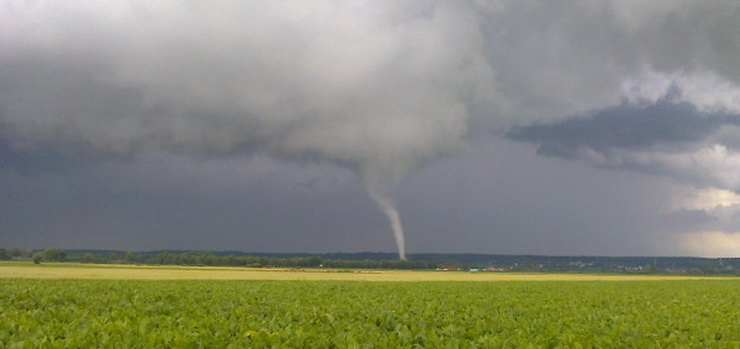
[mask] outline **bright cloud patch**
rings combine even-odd
[[[705,257],[735,257],[740,255],[740,232],[729,233],[723,232],[702,232],[698,233],[683,234],[681,238],[681,247],[686,254]]]

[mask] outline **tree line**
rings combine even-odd
[[[41,250],[22,250],[15,248],[8,250],[4,248],[0,248],[0,260],[10,260],[18,258],[23,258],[31,260],[37,264],[41,263],[42,261],[55,262],[64,262],[68,253],[64,250],[52,248]]]
[[[502,255],[460,254],[421,254],[411,255],[412,260],[402,261],[395,259],[392,253],[335,253],[318,255],[264,254],[249,255],[239,252],[214,252],[172,251],[130,252],[93,250],[64,250],[51,248],[43,250],[0,249],[0,260],[14,259],[38,263],[49,262],[66,262],[121,264],[173,265],[194,266],[224,266],[266,268],[325,268],[348,269],[430,269],[476,271],[543,272],[569,272],[639,274],[707,274],[740,275],[740,258],[655,257],[617,257]]]
[[[115,263],[161,265],[206,266],[227,266],[260,268],[264,267],[281,268],[336,268],[359,269],[437,269],[437,263],[425,261],[377,260],[366,259],[362,260],[327,259],[316,256],[293,256],[289,257],[263,256],[216,255],[209,252],[165,252],[154,254],[150,253],[120,252],[115,251],[101,252],[88,252],[80,254],[69,254],[64,250],[57,249],[31,250],[24,251],[17,249],[7,250],[0,247],[0,260],[19,259],[32,260],[36,263],[49,262]]]
[[[243,256],[231,255],[221,256],[208,252],[190,252],[178,253],[164,252],[152,255],[140,255],[129,252],[122,257],[124,261],[144,264],[167,265],[212,266],[260,267],[313,268],[343,268],[382,269],[433,269],[437,267],[436,263],[424,261],[378,260],[357,260],[327,259],[316,256],[298,256],[288,257],[266,256]]]

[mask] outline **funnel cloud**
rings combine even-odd
[[[280,158],[326,160],[354,169],[366,180],[370,194],[389,219],[403,259],[403,234],[398,213],[386,191],[410,172],[439,155],[452,152],[468,131],[468,110],[491,74],[479,47],[483,39],[475,24],[456,21],[459,16],[478,16],[469,6],[420,2],[391,7],[391,2],[334,4],[326,1],[313,4],[217,1],[207,6],[192,4],[175,7],[114,2],[66,4],[44,3],[32,9],[23,2],[8,2],[3,9],[11,37],[3,43],[4,80],[10,82],[2,100],[5,107],[4,123],[11,131],[3,135],[14,149],[40,148],[49,144],[65,153],[124,158],[141,152],[162,151],[196,157],[213,157],[261,151]]]
[[[381,210],[387,217],[390,223],[399,253],[399,258],[402,260],[406,260],[405,244],[405,238],[399,214],[397,209],[391,198],[387,195],[377,191],[377,189],[368,186],[368,194],[378,205]]]

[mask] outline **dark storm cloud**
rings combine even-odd
[[[675,103],[668,100],[661,100],[657,104],[646,106],[638,106],[627,104],[596,112],[592,115],[570,119],[561,122],[549,124],[536,124],[515,129],[507,134],[508,139],[539,144],[538,153],[542,155],[569,158],[577,158],[579,153],[586,148],[602,153],[607,153],[612,149],[618,148],[634,150],[643,150],[661,146],[669,148],[674,147],[679,151],[705,140],[718,131],[724,125],[739,125],[740,116],[721,113],[701,113],[690,103]]]
[[[511,179],[514,186],[488,192],[493,198],[461,205],[459,216],[471,219],[456,239],[444,240],[444,207],[455,206],[454,194],[431,196],[440,203],[426,214],[410,214],[410,222],[431,232],[415,236],[417,246],[428,240],[482,249],[475,241],[508,241],[524,252],[535,231],[556,231],[546,241],[583,241],[588,234],[596,251],[625,229],[650,233],[652,226],[632,227],[630,222],[660,216],[662,207],[640,206],[646,213],[630,211],[635,199],[626,196],[602,210],[602,217],[626,210],[631,214],[610,220],[614,227],[600,226],[588,204],[560,208],[557,198],[542,200],[531,187],[545,190],[554,177],[588,172],[582,182],[598,185],[602,177],[624,175],[574,167],[572,162],[538,164],[521,150],[535,144],[552,158],[577,158],[601,168],[625,168],[668,175],[692,186],[740,188],[739,128],[733,117],[740,112],[740,34],[740,5],[735,1],[474,1],[222,1],[171,3],[110,0],[48,1],[0,1],[0,183],[0,241],[22,242],[26,231],[36,231],[35,241],[56,238],[55,230],[78,242],[86,224],[101,232],[97,241],[110,242],[131,230],[182,238],[185,246],[209,226],[223,222],[223,246],[243,238],[263,241],[266,249],[272,236],[299,245],[308,236],[321,236],[328,249],[349,246],[335,241],[367,241],[369,246],[384,248],[387,226],[376,227],[378,210],[347,204],[346,196],[326,192],[320,172],[355,174],[361,179],[342,189],[353,195],[364,187],[400,229],[392,199],[401,180],[429,167],[448,174],[429,184],[437,190],[460,187],[461,173],[433,166],[438,159],[480,149],[480,144],[493,147],[492,165],[467,163],[480,177],[465,192],[474,193],[499,185],[498,178]],[[528,169],[509,167],[508,156],[525,158],[528,168],[553,171],[533,179],[538,185],[516,181]],[[291,182],[301,176],[300,185],[270,186],[273,195],[260,192],[265,177]],[[191,191],[191,187],[217,186],[221,181],[235,186],[220,192],[226,205],[206,189]],[[292,195],[325,195],[327,202],[297,205]],[[341,218],[350,208],[367,211],[354,227]],[[429,198],[418,192],[401,203],[409,211]],[[674,84],[683,94],[671,103],[658,100]],[[572,202],[587,202],[591,192],[572,188]],[[522,142],[475,141],[510,131],[508,139]],[[535,206],[537,210],[516,210],[506,205],[520,192],[519,207]],[[506,213],[491,215],[477,207],[477,203]],[[178,187],[165,185],[185,178],[192,182]],[[665,196],[682,189],[670,185],[663,188]],[[158,221],[151,212],[160,212],[168,218]],[[308,213],[315,205],[320,222]],[[330,207],[342,206],[334,218]],[[638,242],[623,249],[639,250]],[[522,211],[533,218],[509,214]],[[245,182],[227,180],[242,175]],[[138,235],[143,242],[157,239]]]
[[[278,158],[331,161],[352,169],[361,176],[371,197],[390,220],[403,259],[403,234],[397,211],[390,196],[393,186],[409,173],[438,156],[458,150],[468,131],[468,110],[486,103],[488,87],[495,82],[480,48],[485,44],[476,24],[479,15],[469,3],[423,1],[398,4],[392,1],[365,3],[319,3],[215,1],[207,5],[192,3],[178,5],[107,2],[97,3],[7,3],[1,7],[8,39],[1,42],[0,64],[3,68],[0,103],[7,111],[1,121],[13,126],[11,147],[36,147],[47,143],[65,150],[91,150],[111,155],[163,152],[210,158],[257,149]]]
[[[77,163],[62,155],[52,147],[36,147],[33,149],[16,149],[10,146],[4,139],[0,138],[0,172],[12,170],[17,171],[24,175],[37,175],[43,173],[53,173],[80,166]]]
[[[624,169],[668,176],[695,185],[737,190],[740,183],[731,172],[735,167],[733,145],[722,144],[718,134],[729,129],[735,129],[740,123],[740,115],[723,112],[702,112],[690,103],[676,101],[675,96],[668,96],[648,105],[634,105],[628,103],[596,112],[591,115],[549,124],[537,124],[516,129],[507,134],[507,139],[538,144],[537,153],[542,156],[581,160],[593,165],[606,168]]]
[[[224,249],[228,247],[250,251],[336,251],[339,245],[344,250],[361,251],[363,247],[388,251],[393,249],[392,238],[383,219],[371,201],[364,195],[361,183],[348,171],[329,165],[298,165],[282,163],[262,156],[253,157],[247,161],[238,158],[211,160],[200,163],[181,157],[159,156],[128,163],[120,162],[103,164],[83,171],[27,176],[5,173],[0,175],[1,209],[4,217],[0,222],[0,244],[26,247],[98,248],[131,249],[181,248]]]

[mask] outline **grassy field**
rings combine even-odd
[[[0,263],[0,278],[39,279],[94,279],[117,280],[241,280],[286,281],[295,280],[318,281],[592,281],[596,280],[611,281],[681,280],[692,279],[720,279],[720,277],[639,275],[610,274],[606,275],[590,274],[551,274],[475,272],[406,271],[389,271],[306,269],[301,270],[291,269],[283,269],[212,267],[148,266],[116,265],[97,265],[65,263],[36,265],[28,263]]]
[[[740,282],[736,280],[601,281],[471,282],[226,281],[56,280],[34,280],[0,279],[0,348],[246,348],[543,348],[687,348],[738,348],[740,344]]]
[[[446,272],[288,270],[84,265],[80,264],[32,264],[0,263],[0,348],[412,348],[740,348],[740,278],[697,278],[654,276],[561,274],[521,274]]]

